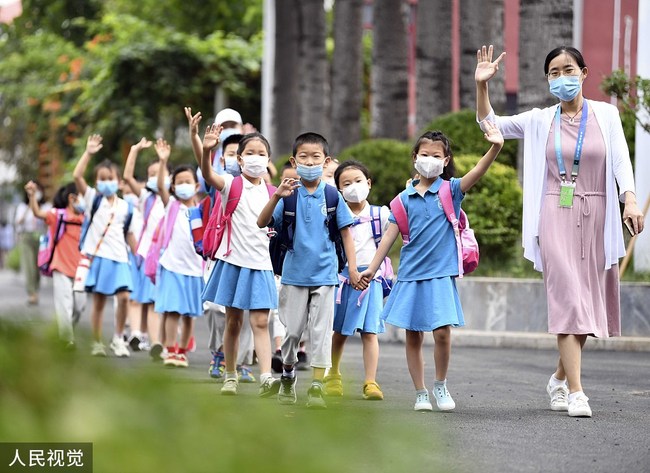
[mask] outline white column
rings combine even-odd
[[[272,128],[273,112],[274,65],[275,55],[275,0],[264,0],[263,20],[264,42],[263,49],[262,72],[261,109],[261,131],[267,138],[271,139],[274,135]]]
[[[650,133],[646,132],[637,122],[635,137],[635,171],[637,203],[642,210],[650,195],[650,161],[647,156],[650,149]],[[639,0],[638,15],[637,60],[637,75],[646,78],[650,78],[650,56],[647,52],[647,47],[650,42],[650,0]],[[650,232],[646,224],[646,229],[637,238],[634,250],[634,271],[639,272],[650,272]],[[642,112],[639,116],[640,121],[644,123],[650,123],[650,115],[646,112]],[[650,220],[646,213],[646,223]]]

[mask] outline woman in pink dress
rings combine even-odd
[[[592,412],[581,384],[581,352],[588,336],[603,338],[620,335],[620,313],[618,259],[625,254],[619,201],[625,203],[623,219],[636,234],[643,230],[644,218],[636,203],[633,172],[618,110],[611,104],[585,99],[582,94],[582,84],[589,74],[581,52],[571,47],[558,47],[548,54],[544,63],[544,73],[548,81],[550,93],[560,100],[559,104],[543,109],[536,108],[510,117],[496,117],[489,102],[488,85],[505,53],[492,62],[493,48],[484,46],[477,53],[477,65],[475,76],[477,87],[477,118],[481,126],[486,119],[496,124],[505,138],[524,139],[524,192],[523,235],[524,256],[534,262],[535,269],[543,272],[547,296],[549,333],[556,334],[560,357],[556,368],[547,385],[551,410],[566,411],[573,417],[590,417]]]

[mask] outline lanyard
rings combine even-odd
[[[582,150],[583,146],[587,120],[588,116],[588,103],[586,99],[583,102],[582,114],[576,145],[571,175],[573,182],[577,178]],[[562,157],[561,136],[561,120],[560,116],[561,112],[560,105],[557,106],[555,117],[555,152],[560,175],[564,181],[566,177],[566,170],[564,165],[564,161]]]

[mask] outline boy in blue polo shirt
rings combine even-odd
[[[294,404],[297,400],[295,385],[296,379],[294,367],[297,361],[298,346],[305,329],[309,328],[309,337],[312,355],[313,380],[309,389],[307,407],[314,408],[325,408],[322,382],[327,368],[331,367],[331,333],[333,324],[335,289],[338,285],[338,261],[334,244],[330,237],[327,225],[327,206],[325,196],[326,183],[321,180],[324,165],[330,163],[329,146],[324,137],[315,133],[304,133],[296,138],[290,163],[295,168],[300,179],[285,178],[259,215],[258,227],[271,226],[280,233],[284,211],[284,198],[297,193],[293,249],[288,251],[284,260],[279,298],[279,316],[286,329],[286,334],[282,344],[283,371],[278,399],[281,404]],[[349,228],[354,218],[340,193],[335,213],[349,265],[351,282],[356,285],[360,279],[357,269],[353,238]]]

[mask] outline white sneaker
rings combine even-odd
[[[591,417],[592,413],[591,409],[588,403],[588,397],[583,393],[579,393],[573,401],[568,403],[568,415],[572,417]]]
[[[107,355],[104,344],[102,342],[94,341],[92,344],[91,352],[91,356],[100,357],[106,357]]]
[[[455,409],[455,403],[453,399],[447,389],[446,383],[437,383],[437,381],[434,385],[433,392],[437,405],[438,409],[442,411],[447,411]]]
[[[237,394],[238,384],[239,384],[237,379],[235,378],[229,378],[225,379],[223,387],[221,389],[221,394],[224,395],[232,396]]]
[[[424,393],[416,393],[416,401],[414,407],[414,411],[432,411],[433,409],[432,404],[430,403],[428,391]]]
[[[546,389],[548,394],[550,398],[550,406],[551,410],[556,411],[568,411],[568,397],[569,393],[567,385],[563,384],[553,387],[552,386],[549,379]]]
[[[125,342],[122,337],[117,336],[113,336],[113,338],[111,342],[110,347],[114,354],[118,357],[129,357],[130,353]]]

